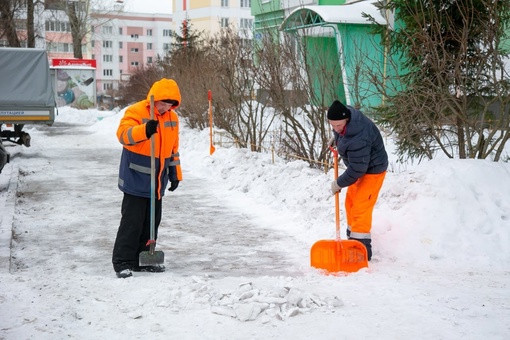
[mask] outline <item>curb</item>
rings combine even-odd
[[[12,231],[15,208],[15,199],[17,191],[18,183],[19,170],[18,166],[13,164],[11,167],[11,171],[4,211],[2,211],[2,217],[0,221],[0,272],[9,272],[10,264]]]

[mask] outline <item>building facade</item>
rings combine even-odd
[[[213,35],[218,32],[223,28],[231,27],[238,30],[242,38],[248,39],[252,39],[253,18],[251,11],[252,0],[173,0],[173,29],[179,33],[183,22],[187,21],[191,23],[193,29],[197,31],[202,31]]]
[[[83,64],[88,68],[94,64],[94,81],[86,86],[95,86],[94,92],[99,100],[104,97],[114,97],[121,81],[128,80],[133,70],[139,67],[154,63],[159,56],[163,57],[170,49],[171,44],[172,14],[152,14],[123,12],[122,1],[116,1],[115,7],[108,10],[98,11],[90,11],[88,0],[72,1],[53,0],[35,3],[34,14],[35,48],[46,49],[50,64],[56,67],[53,61],[57,60],[59,64],[56,68],[70,67],[81,68],[80,63],[74,62],[73,43],[71,32],[71,23],[69,19],[69,5],[75,6],[76,13],[83,18],[85,34],[82,43]],[[21,47],[27,47],[27,9],[23,6],[15,10],[15,19],[16,29]],[[10,46],[7,40],[0,38],[0,46]]]
[[[106,13],[96,13],[92,15],[101,25],[93,27],[90,38],[91,50],[90,58],[96,60],[97,67],[96,76],[97,96],[112,95],[119,87],[120,82],[128,80],[133,70],[139,67],[152,64],[157,60],[158,56],[162,57],[167,54],[170,49],[171,43],[172,17],[170,14],[147,14],[122,12],[114,15]]]
[[[388,57],[379,37],[371,34],[374,24],[363,17],[363,12],[372,15],[378,25],[387,27],[391,20],[385,13],[381,13],[371,0],[253,0],[252,11],[255,17],[254,26],[254,43],[262,42],[267,36],[277,37],[281,40],[293,40],[300,49],[308,54],[311,69],[313,64],[323,63],[320,65],[325,71],[313,75],[309,81],[316,100],[325,102],[313,102],[314,105],[323,105],[337,99],[350,105],[364,108],[380,105],[383,99],[377,92],[368,75],[364,77],[358,69],[363,68],[363,63],[369,62],[372,70],[383,78]],[[326,75],[331,75],[329,88],[323,87]]]

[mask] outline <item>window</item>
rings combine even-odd
[[[104,83],[103,86],[103,90],[112,90],[113,88],[113,84],[111,83]]]
[[[229,25],[229,19],[227,18],[221,18],[220,26],[223,28],[227,28]]]
[[[240,7],[243,8],[251,8],[251,0],[240,0]]]
[[[123,33],[123,28],[121,27],[119,27],[119,35],[122,35]]]
[[[152,29],[147,29],[147,36],[152,36]]]
[[[104,69],[103,71],[103,75],[106,76],[112,76],[113,74],[113,70],[111,69]]]
[[[119,63],[122,63],[123,61],[123,57],[121,54],[119,57]]]
[[[140,50],[137,48],[131,48],[131,52],[136,53]]]
[[[131,66],[138,66],[139,64],[139,62],[135,61],[133,62],[131,62]]]
[[[227,0],[221,0],[221,7],[228,7],[229,5],[229,1]]]
[[[103,62],[112,62],[113,60],[113,55],[103,55]]]
[[[119,49],[122,49],[123,47],[123,42],[119,42]]]
[[[139,38],[139,35],[137,34],[133,34],[132,33],[131,38],[135,38],[135,39]]]
[[[111,26],[103,26],[102,28],[103,34],[106,34],[111,35],[113,32],[113,27]]]
[[[147,64],[151,64],[153,59],[152,57],[147,57]]]
[[[251,30],[252,28],[253,23],[253,19],[241,18],[240,21],[240,28],[243,29],[247,29]]]
[[[147,43],[147,50],[152,50],[152,43]]]
[[[91,47],[93,48],[95,45],[95,40],[91,40]]]
[[[171,36],[171,30],[169,29],[164,29],[163,32],[163,36]]]
[[[45,29],[46,31],[57,32],[69,32],[71,31],[69,22],[51,21],[46,21],[45,24]],[[26,26],[22,28],[22,29],[26,29]]]
[[[103,48],[112,48],[113,44],[113,42],[111,41],[103,41]]]
[[[69,43],[49,43],[48,46],[48,50],[52,52],[73,52],[73,44]]]
[[[163,50],[167,51],[170,50],[171,46],[172,45],[168,43],[164,43],[163,46]]]

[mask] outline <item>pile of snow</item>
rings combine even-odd
[[[159,274],[138,273],[132,278],[122,280],[115,278],[110,261],[112,242],[119,216],[121,195],[115,182],[121,147],[114,134],[123,112],[80,111],[65,107],[58,110],[57,123],[77,134],[41,132],[37,127],[28,128],[33,140],[32,148],[8,147],[14,159],[0,176],[0,208],[2,221],[13,220],[16,236],[11,264],[0,268],[0,327],[6,339],[83,337],[94,338],[141,338],[147,336],[163,339],[170,337],[192,339],[339,338],[366,338],[376,336],[382,339],[407,338],[505,338],[510,332],[508,324],[510,299],[508,295],[510,244],[510,163],[481,160],[434,160],[411,165],[396,163],[390,136],[386,139],[391,165],[374,211],[372,234],[374,255],[369,267],[349,275],[329,276],[309,267],[309,249],[315,241],[335,238],[334,201],[328,190],[334,174],[312,169],[303,161],[285,162],[268,154],[217,145],[214,155],[209,155],[209,130],[194,131],[181,124],[181,162],[186,176],[174,195],[186,195],[194,188],[201,188],[235,217],[241,216],[257,227],[267,229],[267,238],[260,238],[260,247],[275,238],[282,237],[278,251],[286,254],[290,262],[280,276],[249,269],[217,277],[171,263],[173,253],[189,251],[178,247],[207,241],[191,234],[182,244],[164,236],[159,243],[168,255],[167,272]],[[46,155],[70,152],[83,152],[83,160],[94,166],[92,170],[80,164],[56,167]],[[213,221],[216,213],[196,195],[190,198],[196,218],[203,212]],[[19,173],[23,193],[18,197],[9,191],[10,175]],[[207,254],[196,253],[189,256],[189,263],[196,265],[207,261]],[[96,150],[111,148],[112,157],[96,158]],[[244,230],[228,229],[241,243],[245,241]],[[37,186],[54,182],[53,192],[39,192]],[[49,223],[61,228],[55,236],[43,230]],[[345,217],[341,206],[341,231],[345,239]],[[60,183],[81,189],[70,192],[62,190]],[[111,225],[107,229],[96,221],[106,219]],[[7,206],[13,199],[17,200],[16,210]],[[27,205],[36,195],[40,200],[38,204]],[[163,199],[171,210],[172,196]],[[169,230],[176,227],[170,220],[167,224]],[[10,245],[2,243],[3,250]]]

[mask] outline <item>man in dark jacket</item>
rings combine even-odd
[[[328,110],[327,117],[335,135],[329,144],[335,146],[347,169],[331,184],[331,190],[333,194],[340,192],[342,188],[348,187],[346,195],[345,204],[347,219],[347,236],[364,244],[367,249],[368,261],[372,258],[371,237],[372,213],[383,183],[388,165],[388,158],[380,131],[373,122],[359,111],[349,106],[347,107],[336,99]]]

